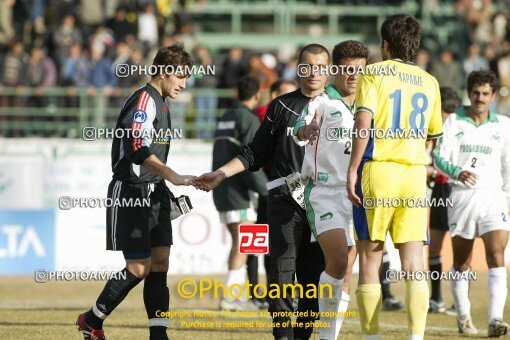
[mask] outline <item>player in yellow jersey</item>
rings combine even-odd
[[[378,319],[381,303],[381,289],[378,276],[385,236],[389,232],[400,253],[402,271],[409,274],[406,280],[406,301],[409,338],[414,340],[423,339],[427,315],[429,294],[427,282],[414,280],[412,273],[424,270],[423,244],[428,241],[427,226],[427,211],[425,207],[417,207],[412,203],[426,198],[426,166],[428,162],[426,151],[426,140],[439,137],[442,133],[442,122],[439,86],[435,78],[413,63],[420,44],[420,24],[412,17],[401,13],[387,18],[381,26],[381,50],[384,61],[372,65],[372,71],[378,66],[379,74],[366,74],[360,77],[356,97],[358,106],[355,118],[353,142],[347,182],[348,195],[354,206],[353,216],[358,243],[360,266],[359,282],[356,292],[362,330],[367,339],[379,339]],[[365,133],[372,127],[372,134]]]

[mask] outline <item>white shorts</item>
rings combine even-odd
[[[229,224],[243,222],[255,222],[257,219],[257,214],[254,208],[249,207],[251,208],[237,210],[223,211],[219,211],[220,218],[220,222],[225,224]]]
[[[323,186],[312,181],[309,181],[305,188],[305,198],[306,212],[313,236],[317,239],[318,235],[329,230],[341,228],[345,230],[348,246],[355,245],[354,237],[352,204],[348,199],[346,188],[342,186],[334,188]]]
[[[507,215],[508,209],[506,198],[503,192],[484,189],[454,189],[450,196],[453,206],[448,208],[448,220],[450,233],[450,237],[459,236],[466,239],[472,239],[479,237],[488,232],[496,230],[510,230],[510,226]]]

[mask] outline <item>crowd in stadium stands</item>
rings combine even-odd
[[[191,107],[195,109],[196,122],[208,127],[196,135],[207,139],[211,137],[212,129],[219,108],[226,108],[230,101],[218,97],[213,89],[233,89],[242,75],[254,75],[261,81],[261,89],[266,92],[270,85],[279,78],[287,80],[296,79],[296,69],[297,63],[295,53],[272,53],[276,51],[254,51],[232,48],[226,53],[211,54],[207,46],[198,46],[194,39],[191,17],[184,9],[173,13],[169,5],[176,0],[116,0],[111,1],[95,0],[0,0],[0,87],[36,87],[36,94],[29,96],[12,96],[0,94],[0,107],[17,106],[41,107],[49,104],[78,107],[78,98],[73,96],[76,88],[85,88],[90,95],[99,90],[106,95],[114,94],[117,88],[135,88],[149,78],[138,74],[120,79],[115,74],[115,65],[120,64],[150,64],[158,47],[180,41],[192,52],[196,65],[215,65],[215,75],[191,77],[187,86],[201,90],[196,96],[181,96],[180,102],[174,105],[173,113],[177,122],[182,122]],[[461,93],[467,74],[476,69],[491,69],[497,74],[503,87],[494,108],[504,114],[510,114],[510,26],[507,21],[510,16],[510,6],[501,0],[496,11],[491,0],[456,0],[457,16],[464,19],[466,30],[465,37],[470,44],[463,56],[446,49],[433,53],[425,49],[420,51],[416,64],[434,74],[442,86],[452,87]],[[40,96],[46,87],[67,87],[69,96],[58,101]],[[119,107],[118,99],[103,104],[113,107]],[[338,3],[357,4],[358,1],[338,1]],[[377,5],[379,1],[362,1]],[[188,1],[178,0],[183,4]]]

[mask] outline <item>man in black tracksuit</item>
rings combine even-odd
[[[270,161],[274,163],[269,178],[268,188],[277,185],[268,192],[268,215],[271,261],[269,278],[271,283],[281,285],[294,283],[294,275],[306,291],[306,284],[318,285],[319,277],[325,266],[322,252],[318,243],[310,243],[311,234],[304,210],[290,196],[286,184],[278,185],[286,176],[301,170],[304,154],[304,147],[296,145],[292,137],[292,130],[302,111],[311,99],[323,91],[327,78],[326,74],[311,74],[301,78],[301,89],[276,98],[269,105],[266,116],[252,141],[246,145],[238,156],[214,172],[205,174],[194,180],[194,184],[200,189],[209,190],[216,187],[225,179],[245,170],[256,171]],[[326,48],[317,44],[311,44],[302,49],[299,56],[299,64],[306,72],[306,65],[329,65],[329,54]],[[290,325],[286,327],[273,327],[274,339],[309,339],[314,327],[297,327],[293,329]],[[304,297],[299,299],[298,312],[308,311],[308,317],[300,317],[296,320],[304,325],[313,320],[310,315],[310,311],[318,312],[318,300]],[[292,292],[287,291],[287,298],[282,296],[270,300],[269,312],[292,311]],[[273,317],[273,322],[285,323],[289,317]]]
[[[259,93],[259,83],[257,78],[247,76],[240,79],[238,87],[239,100],[234,102],[218,121],[217,127],[215,131],[213,153],[213,170],[216,170],[234,157],[238,155],[244,145],[248,144],[252,139],[260,126],[260,122],[253,113],[253,107],[258,103]],[[250,190],[263,195],[267,194],[266,186],[267,178],[261,170],[256,172],[247,172],[226,180],[223,185],[213,190],[213,196],[215,205],[218,211],[228,211],[244,209],[248,209],[251,203],[251,197],[247,194]]]
[[[232,238],[232,244],[228,260],[228,269],[226,281],[226,286],[229,291],[237,285],[244,286],[246,273],[244,266],[247,260],[247,254],[239,253],[239,239],[238,235],[239,225],[245,223],[254,223],[257,217],[254,205],[255,199],[253,191],[263,196],[267,196],[266,182],[267,178],[261,170],[256,172],[246,172],[237,176],[227,179],[223,185],[218,187],[213,190],[214,203],[220,215],[220,222],[225,224]],[[258,103],[260,98],[260,86],[257,78],[247,76],[240,79],[238,85],[238,98],[219,120],[215,133],[213,152],[213,170],[217,170],[221,166],[241,152],[243,146],[252,140],[260,124],[259,119],[251,112]],[[224,310],[257,310],[256,306],[245,298],[235,299],[229,296],[220,300],[220,308]]]

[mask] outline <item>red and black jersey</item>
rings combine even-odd
[[[116,131],[112,145],[112,163],[113,179],[134,183],[150,183],[159,182],[162,178],[147,170],[141,166],[150,155],[154,155],[166,164],[170,146],[171,132],[171,121],[168,107],[164,99],[152,85],[148,84],[133,93],[124,104],[116,125]]]

